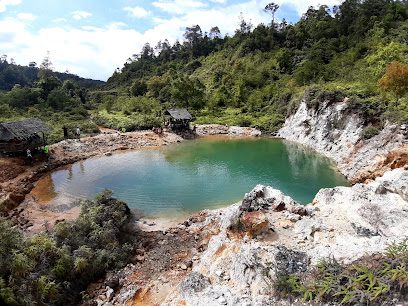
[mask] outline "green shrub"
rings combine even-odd
[[[66,221],[58,223],[53,230],[47,233],[43,232],[30,238],[26,237],[6,220],[0,218],[0,303],[4,302],[10,305],[64,305],[73,304],[79,301],[81,293],[91,281],[103,275],[107,270],[122,267],[128,262],[133,251],[133,241],[129,226],[132,217],[126,203],[112,197],[112,192],[106,190],[103,194],[97,195],[94,201],[83,201],[79,218],[73,221]]]
[[[367,127],[362,131],[361,136],[364,139],[369,139],[379,134],[379,129],[373,126],[369,126],[371,127]]]
[[[268,132],[273,132],[278,130],[282,125],[285,121],[285,119],[283,115],[279,114],[272,114],[270,115],[261,117],[256,119],[253,124],[253,127],[259,128],[261,131]]]
[[[348,265],[341,265],[332,258],[326,260],[324,259],[307,275],[302,275],[302,278],[295,274],[283,275],[274,280],[274,289],[278,295],[284,295],[303,296],[303,301],[319,301],[325,303],[343,304],[352,305],[376,305],[394,303],[393,298],[398,297],[402,300],[405,298],[408,291],[408,272],[407,268],[408,260],[408,238],[400,243],[391,243],[383,254],[368,255]]]
[[[143,130],[147,130],[151,129],[155,126],[158,127],[162,125],[162,118],[151,115],[144,115],[133,113],[130,115],[125,115],[121,113],[109,113],[102,111],[94,115],[94,122],[99,125],[102,126],[117,130],[122,130],[123,127],[128,131]]]
[[[68,116],[69,120],[63,119],[59,119],[58,121],[54,121],[55,119],[47,124],[54,129],[48,136],[48,143],[50,144],[58,142],[64,139],[63,128],[64,124],[67,128],[69,137],[74,138],[75,133],[77,125],[80,129],[82,135],[87,134],[92,134],[99,133],[99,128],[97,124],[88,120],[84,120],[83,117],[77,114],[78,115],[74,115]],[[75,120],[71,120],[73,116]]]

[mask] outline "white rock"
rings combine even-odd
[[[222,305],[227,305],[227,300],[222,296],[221,295],[218,299],[218,302]]]
[[[107,301],[110,302],[113,296],[114,290],[108,286],[105,288],[107,289],[106,293]]]
[[[349,179],[356,179],[361,171],[366,167],[373,166],[378,162],[379,154],[384,154],[407,143],[407,141],[402,133],[395,132],[395,127],[387,124],[379,134],[373,137],[368,141],[361,140],[361,135],[363,128],[363,119],[356,114],[351,114],[347,111],[348,103],[348,97],[341,102],[333,103],[324,100],[317,109],[313,108],[308,108],[305,100],[302,101],[296,113],[287,118],[283,126],[278,132],[278,137],[297,142],[313,149],[333,159],[337,162],[339,170]],[[289,147],[295,147],[299,145],[287,143],[285,145]],[[288,148],[289,156],[296,151]]]

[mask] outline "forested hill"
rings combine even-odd
[[[90,89],[64,78],[63,74],[51,75],[47,69],[47,57],[38,72],[41,80],[32,84],[28,75],[33,74],[34,70],[3,63],[0,79],[19,69],[24,69],[22,80],[8,92],[0,92],[0,121],[36,116],[43,118],[56,129],[49,139],[54,142],[62,139],[61,128],[63,124],[73,127],[79,125],[84,133],[98,132],[97,124],[113,128],[131,130],[150,128],[162,124],[160,115],[166,108],[188,108],[194,117],[194,123],[215,123],[256,127],[265,132],[272,132],[278,129],[287,115],[295,110],[302,95],[307,94],[309,101],[319,103],[322,97],[338,99],[348,96],[355,110],[367,117],[366,125],[374,131],[382,128],[385,122],[408,123],[408,2],[384,0],[347,0],[331,10],[326,6],[310,7],[296,24],[289,24],[284,20],[277,22],[274,17],[280,6],[271,2],[265,7],[254,8],[269,14],[271,22],[254,26],[241,14],[235,34],[231,36],[223,35],[217,24],[204,34],[199,24],[186,28],[183,42],[178,41],[172,45],[166,40],[160,42],[154,47],[146,43],[139,53],[131,55],[120,71],[116,71],[104,85]],[[92,113],[93,121],[88,120]]]
[[[109,111],[140,111],[147,102],[155,109],[165,105],[190,108],[202,115],[208,114],[204,120],[210,120],[213,114],[217,115],[213,120],[228,115],[226,111],[232,112],[237,124],[258,126],[269,130],[274,124],[283,120],[293,98],[307,88],[334,91],[343,95],[353,96],[366,102],[364,106],[369,112],[406,120],[406,97],[407,81],[401,80],[389,85],[390,76],[384,77],[387,67],[407,72],[408,52],[408,3],[404,1],[374,0],[347,0],[330,12],[328,6],[310,7],[296,24],[274,21],[274,14],[279,7],[272,3],[264,9],[272,17],[269,25],[260,24],[255,27],[242,15],[238,29],[232,37],[220,35],[220,30],[215,24],[209,33],[203,33],[199,25],[186,28],[183,43],[177,42],[172,46],[166,41],[158,43],[155,47],[145,44],[141,52],[130,57],[122,70],[113,74],[105,86],[115,95],[104,98]],[[120,97],[125,92],[135,97],[133,102],[123,103]]]
[[[16,84],[18,84],[23,87],[26,86],[32,86],[41,79],[38,76],[40,69],[36,67],[22,66],[6,62],[8,61],[3,59],[0,63],[0,90],[7,91],[11,90]],[[73,74],[67,73],[54,72],[53,74],[58,77],[61,81],[70,80],[76,82],[79,86],[89,88],[106,83],[98,80],[86,79]]]

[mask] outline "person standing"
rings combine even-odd
[[[80,133],[81,133],[79,128],[77,125],[76,131],[76,135],[78,140],[80,141]]]
[[[26,149],[28,150],[26,151],[28,160],[30,166],[32,166],[32,162],[33,160],[32,156],[31,151],[30,149]]]
[[[68,128],[64,125],[63,127],[64,139],[67,139],[68,137]]]
[[[45,145],[44,148],[44,152],[43,150],[45,158],[48,162],[49,158],[49,150],[48,145]]]

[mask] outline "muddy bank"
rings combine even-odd
[[[0,213],[6,216],[24,229],[29,228],[31,233],[35,233],[47,229],[60,220],[75,219],[79,214],[79,203],[74,199],[53,200],[52,187],[52,182],[47,180],[46,175],[56,169],[64,169],[64,166],[68,167],[72,164],[89,158],[113,154],[130,150],[163,146],[183,141],[181,136],[166,131],[160,135],[147,131],[123,133],[101,127],[101,134],[93,137],[87,137],[80,140],[74,139],[69,139],[50,146],[50,155],[48,160],[40,153],[34,154],[34,159],[31,166],[24,157],[18,158],[0,158],[0,200],[2,204],[0,208]],[[231,127],[216,125],[200,125],[197,129],[197,136],[204,135],[211,135],[249,137],[260,134],[260,131],[251,128]],[[147,220],[140,226],[149,231],[165,228],[176,224],[183,219],[173,220]],[[34,186],[43,190],[49,189],[49,198],[42,197],[40,201],[36,194],[31,192]],[[189,216],[182,216],[184,220]]]
[[[16,211],[20,211],[19,204],[26,200],[35,202],[35,198],[26,199],[26,195],[30,193],[36,183],[46,174],[56,169],[88,158],[112,154],[119,151],[161,146],[172,144],[184,140],[179,136],[172,133],[165,132],[160,136],[152,132],[148,131],[125,133],[110,132],[105,132],[93,137],[87,137],[80,140],[70,139],[49,146],[50,152],[48,160],[40,153],[33,154],[34,160],[30,166],[25,158],[0,158],[0,200],[2,203],[0,210],[4,214],[11,212],[11,215],[16,215]],[[19,220],[26,224],[26,220]]]

